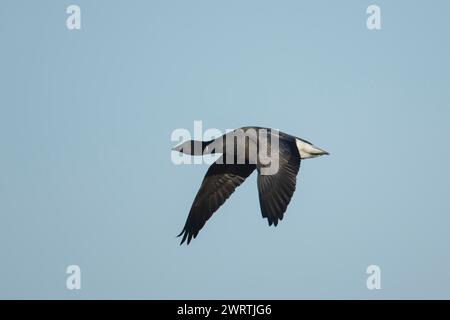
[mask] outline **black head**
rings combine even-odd
[[[202,155],[204,150],[207,145],[207,143],[202,141],[192,140],[189,140],[171,149],[174,151],[177,151],[185,154],[192,155]]]

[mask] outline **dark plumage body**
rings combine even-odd
[[[270,128],[252,127],[242,127],[213,140],[207,141],[187,141],[172,150],[192,155],[198,155],[214,153],[222,153],[221,157],[209,167],[193,203],[185,225],[179,236],[183,236],[181,244],[187,240],[188,245],[212,215],[230,196],[239,185],[256,169],[258,173],[257,185],[262,216],[268,220],[269,225],[276,225],[282,219],[296,187],[296,177],[300,167],[301,160],[318,156],[328,153],[299,138]]]

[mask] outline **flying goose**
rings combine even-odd
[[[189,140],[173,148],[172,150],[190,155],[222,154],[209,168],[194,200],[184,227],[178,237],[183,236],[180,245],[187,241],[187,245],[196,237],[207,221],[218,209],[255,169],[258,171],[257,183],[258,187],[260,207],[263,218],[267,218],[269,226],[277,226],[278,222],[282,219],[296,187],[296,177],[299,170],[301,160],[329,154],[329,153],[300,138],[279,131],[274,129],[257,127],[243,127],[228,133],[216,139],[208,141]],[[271,162],[276,163],[275,170],[263,172],[271,166],[262,155],[267,155]]]

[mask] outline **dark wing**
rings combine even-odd
[[[279,220],[283,219],[284,214],[296,188],[296,177],[299,170],[301,161],[299,153],[295,143],[291,143],[283,140],[279,140],[279,169],[277,173],[273,175],[260,175],[261,167],[258,167],[258,180],[257,178],[260,205],[263,218],[267,218],[268,220],[269,226],[273,224],[277,226]]]
[[[239,185],[241,185],[248,176],[253,172],[256,167],[254,164],[222,164],[219,162],[224,162],[222,157],[210,166],[205,176],[198,192],[195,198],[183,230],[178,236],[184,235],[181,242],[182,245],[186,240],[188,245],[192,239],[196,237],[198,233],[215,211],[226,201]]]

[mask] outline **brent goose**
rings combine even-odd
[[[296,187],[296,177],[299,170],[301,160],[329,154],[327,152],[314,146],[310,142],[274,129],[257,127],[243,127],[228,133],[216,139],[208,141],[189,140],[172,149],[189,155],[222,154],[209,168],[192,205],[183,230],[178,236],[183,236],[180,245],[187,241],[187,245],[195,237],[212,215],[230,196],[239,185],[257,168],[258,174],[257,181],[260,206],[263,218],[267,218],[269,226],[277,226],[278,221],[282,219]],[[270,167],[272,163],[276,163],[275,170],[264,170]],[[267,155],[264,162],[262,155]]]

